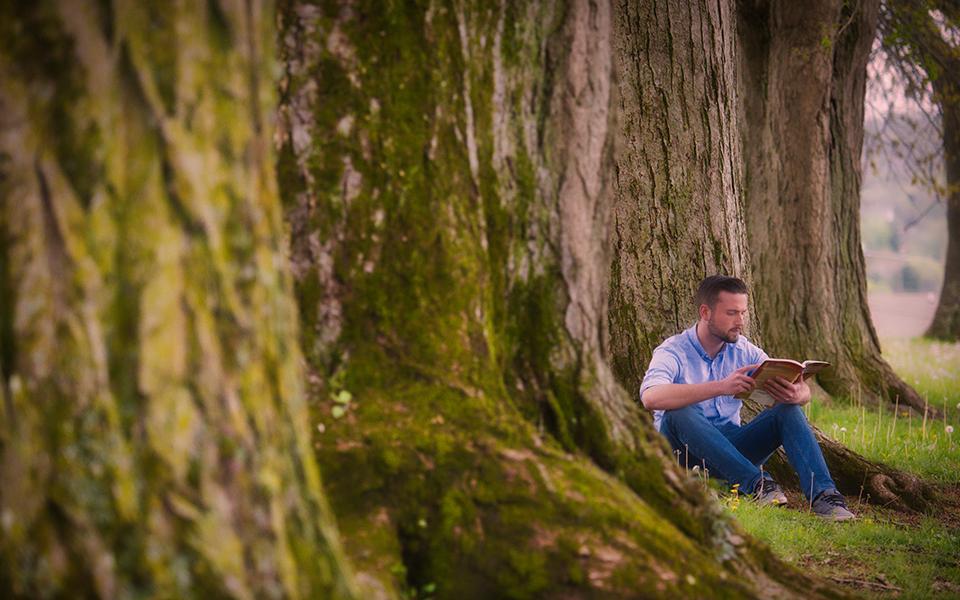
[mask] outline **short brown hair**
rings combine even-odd
[[[696,307],[705,304],[712,309],[716,303],[720,292],[725,291],[729,293],[742,294],[748,294],[748,289],[746,283],[742,280],[736,277],[721,275],[715,275],[704,278],[700,283],[695,298],[695,303]]]

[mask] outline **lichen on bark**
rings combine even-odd
[[[273,52],[272,5],[208,3],[201,8],[130,2],[90,3],[48,1],[2,4],[0,40],[0,211],[3,234],[2,410],[0,417],[0,580],[4,595],[104,597],[222,595],[237,597],[352,597],[353,588],[325,500],[310,443],[297,340],[296,312],[286,263],[270,141],[274,92],[269,66]]]
[[[303,321],[320,461],[364,593],[375,598],[434,588],[441,597],[588,595],[747,595],[820,586],[788,568],[769,568],[777,561],[742,535],[670,461],[668,449],[610,371],[605,350],[613,172],[618,110],[615,49],[625,9],[601,3],[516,3],[426,2],[384,7],[361,2],[332,6],[297,1],[282,5],[280,48],[286,71],[282,84],[280,173]],[[733,178],[729,136],[705,160]]]

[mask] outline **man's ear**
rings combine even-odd
[[[700,304],[698,312],[700,320],[708,320],[710,315],[710,308],[705,304]]]

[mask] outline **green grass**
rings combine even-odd
[[[879,461],[902,470],[911,472],[938,483],[960,483],[960,428],[956,424],[955,410],[949,414],[946,425],[942,419],[922,418],[901,409],[895,419],[893,410],[839,405],[828,406],[813,401],[807,410],[808,419],[822,430],[824,434],[842,443],[871,460]],[[947,433],[949,426],[954,429],[953,433]]]
[[[885,582],[902,590],[901,598],[957,597],[960,593],[960,531],[948,528],[932,518],[925,518],[914,524],[898,523],[865,507],[860,507],[861,518],[855,522],[838,523],[827,522],[805,511],[772,507],[759,507],[749,502],[741,502],[730,511],[751,534],[767,543],[785,561],[811,571],[824,578],[839,578],[838,585],[859,590],[871,595],[895,590],[884,590],[880,584]]]
[[[939,342],[925,339],[893,339],[881,341],[884,357],[897,373],[923,397],[939,407],[945,402],[953,409],[953,415],[957,415],[957,403],[960,403],[960,343]]]
[[[790,509],[754,506],[750,502],[725,500],[726,507],[754,537],[768,543],[781,558],[824,577],[838,580],[838,585],[872,596],[895,595],[899,598],[960,597],[960,532],[955,517],[951,523],[928,516],[908,516],[851,501],[860,519],[841,524],[826,522],[800,508],[804,500],[794,495]],[[812,402],[806,409],[809,420],[826,433],[867,457],[919,475],[936,483],[954,486],[960,482],[960,345],[913,339],[884,341],[884,356],[898,374],[946,417],[924,419],[901,408],[894,419],[894,408],[867,408],[852,401]],[[899,588],[900,592],[884,589],[884,585]]]
[[[916,474],[939,483],[960,483],[960,345],[924,340],[893,340],[884,343],[885,356],[896,372],[915,388],[921,396],[943,413],[940,418],[924,418],[904,409],[867,407],[835,401],[830,404],[815,401],[806,406],[807,418],[829,436],[843,443],[864,456]]]

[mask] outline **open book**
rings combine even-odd
[[[766,407],[774,405],[776,400],[763,389],[764,384],[770,379],[779,376],[793,383],[797,383],[801,378],[806,379],[830,365],[828,362],[812,360],[807,360],[802,363],[788,359],[766,359],[751,375],[755,381],[755,388],[750,392],[742,392],[734,397],[741,399],[751,399]]]

